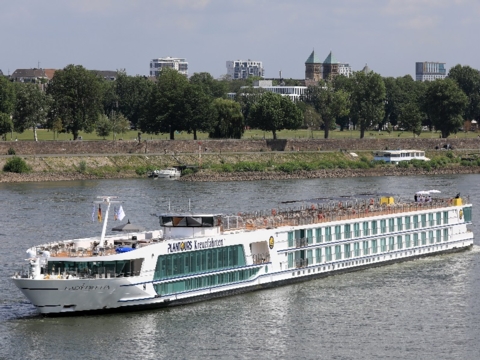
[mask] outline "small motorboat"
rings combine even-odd
[[[179,178],[181,175],[181,170],[177,168],[174,167],[161,170],[154,170],[148,174],[148,177],[155,178],[169,178],[167,179]]]

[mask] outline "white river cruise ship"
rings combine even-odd
[[[469,227],[472,217],[472,206],[467,198],[453,197],[437,197],[438,191],[423,191],[426,201],[401,200],[388,196],[365,195],[352,198],[303,200],[282,205],[298,207],[271,209],[254,213],[239,213],[235,215],[223,215],[214,213],[170,212],[158,215],[161,227],[157,230],[105,236],[110,205],[116,201],[114,197],[101,197],[101,202],[107,205],[101,236],[61,241],[34,246],[27,251],[29,257],[26,271],[17,273],[11,279],[42,315],[69,315],[102,312],[118,312],[178,305],[308,280],[341,273],[444,253],[464,250],[473,246],[473,234]]]

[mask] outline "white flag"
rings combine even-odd
[[[118,210],[118,219],[121,221],[125,216],[125,214],[122,206],[120,206]]]

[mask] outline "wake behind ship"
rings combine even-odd
[[[391,196],[332,199],[315,199],[304,201],[296,208],[287,208],[232,215],[223,215],[214,213],[170,212],[157,215],[161,224],[158,230],[132,232],[116,235],[105,236],[110,205],[116,202],[115,197],[101,197],[100,202],[107,205],[101,236],[61,241],[34,246],[28,250],[28,271],[14,275],[11,279],[42,315],[65,315],[125,311],[178,305],[292,283],[375,266],[470,248],[473,244],[473,234],[470,229],[473,207],[467,198],[438,198],[437,190],[416,193],[414,201],[396,200]]]

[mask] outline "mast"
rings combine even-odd
[[[103,244],[105,237],[108,220],[109,210],[112,203],[120,203],[120,201],[111,201],[111,199],[117,199],[117,197],[115,196],[98,196],[96,197],[103,200],[99,201],[95,201],[94,203],[99,204],[106,203],[107,205],[107,210],[106,210],[103,222],[102,233],[101,232],[100,242],[98,246],[103,246]]]

